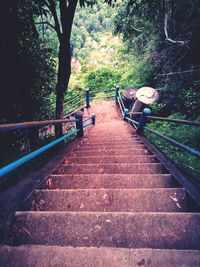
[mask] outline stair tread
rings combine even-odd
[[[164,212],[168,211],[172,212],[183,211],[187,211],[187,201],[185,189],[181,188],[165,189],[69,189],[47,190],[36,190],[31,198],[26,202],[25,210],[49,211],[53,210],[60,211],[126,211],[138,212],[149,211],[151,212],[156,211]]]
[[[15,215],[15,219],[13,223],[13,235],[11,239],[13,243],[18,245],[23,244],[54,245],[66,246],[91,246],[126,247],[139,248],[144,247],[148,248],[177,249],[200,249],[200,213],[143,212],[69,212],[63,211],[57,212],[47,211],[43,212],[39,211],[18,211]]]
[[[105,164],[105,163],[98,164],[94,163],[89,163],[87,164],[64,164],[60,165],[56,171],[54,173],[62,174],[67,173],[91,174],[96,174],[94,173],[100,174],[119,173],[123,174],[125,173],[129,174],[136,173],[145,173],[149,174],[154,173],[163,173],[164,171],[161,163],[109,163]]]
[[[99,247],[101,248],[93,247],[75,247],[77,248],[69,247],[52,246],[34,245],[22,245],[18,247],[6,246],[0,246],[0,263],[2,259],[2,263],[1,266],[8,267],[35,266],[35,267],[46,266],[85,267],[126,267],[146,266],[161,267],[196,267],[200,265],[200,250],[178,250],[156,249],[152,249],[142,248],[138,249]],[[7,257],[4,257],[6,253]]]
[[[137,163],[148,162],[152,162],[152,163],[156,161],[156,159],[154,155],[146,155],[140,156],[142,155],[139,155],[135,156],[112,156],[89,156],[85,157],[85,156],[76,157],[72,156],[69,156],[62,162],[66,164],[75,163],[83,164],[86,163],[128,163],[133,162]]]
[[[175,184],[174,180],[170,174],[93,174],[95,175],[87,174],[62,174],[58,175],[54,174],[49,177],[42,185],[45,188],[145,188],[152,187],[150,188],[162,187],[160,188],[167,187],[171,187]]]
[[[96,155],[96,156],[100,155],[105,156],[103,155],[110,156],[108,155],[115,156],[125,155],[127,156],[131,154],[136,155],[146,155],[150,154],[150,151],[146,149],[141,148],[139,149],[132,149],[126,150],[128,149],[114,150],[104,150],[94,151],[89,150],[85,151],[79,151],[77,150],[70,153],[69,155],[76,156],[91,156]]]

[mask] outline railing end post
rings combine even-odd
[[[75,116],[76,121],[77,119],[76,124],[76,129],[80,131],[77,132],[77,137],[82,137],[84,135],[83,130],[83,115],[80,113],[76,113]]]
[[[126,118],[130,117],[129,116],[129,110],[127,109],[124,110],[123,119],[126,120]]]
[[[85,93],[86,91],[86,108],[89,108],[90,106],[90,89],[86,89]]]
[[[139,121],[139,124],[136,131],[137,134],[142,134],[144,130],[145,125],[146,127],[147,117],[151,115],[151,110],[148,108],[144,108],[144,109]]]
[[[120,90],[119,86],[115,86],[115,98],[116,104],[118,102],[117,98],[119,97],[119,88]]]
[[[92,125],[95,125],[96,123],[96,115],[94,113],[91,117],[92,123]]]

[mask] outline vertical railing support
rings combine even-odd
[[[88,89],[86,89],[86,108],[89,108],[90,106],[90,90]]]
[[[83,135],[83,115],[80,113],[76,113],[75,116],[76,121],[77,119],[76,124],[76,129],[78,130],[79,128],[79,131],[77,133],[77,137],[82,137]]]
[[[137,134],[142,134],[144,130],[145,125],[146,127],[147,117],[151,115],[151,110],[148,108],[146,108],[144,109],[139,121],[139,124],[136,131]]]
[[[119,91],[119,86],[116,86],[115,89],[115,97],[114,95],[115,98],[115,102],[118,103]]]
[[[127,109],[124,110],[123,119],[126,120],[126,118],[129,118],[129,110]]]
[[[91,118],[93,126],[94,124],[95,126],[96,120],[96,115],[92,115]]]

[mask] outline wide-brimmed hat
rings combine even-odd
[[[158,92],[153,88],[149,87],[143,87],[139,89],[138,89],[135,96],[136,96],[137,99],[141,102],[148,105],[151,104],[155,103],[158,100],[159,96]]]

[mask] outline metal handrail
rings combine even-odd
[[[119,103],[120,110],[123,116],[124,111],[123,113],[123,110],[122,105],[119,97],[117,97],[118,105]]]
[[[73,115],[77,112],[80,111],[80,110],[85,108],[87,106],[82,106],[78,108],[71,112],[64,115],[63,117],[66,118]]]
[[[165,140],[175,146],[180,148],[184,150],[192,155],[197,157],[200,158],[200,152],[194,149],[179,142],[171,138],[167,137],[160,133],[146,126],[144,126],[144,129],[147,130],[152,133]]]
[[[76,96],[72,99],[65,101],[64,100],[64,105],[67,104],[68,104],[72,102],[78,98],[84,96],[84,93],[80,93],[80,94]]]
[[[171,138],[167,137],[160,133],[146,126],[147,119],[148,120],[158,120],[170,122],[175,123],[179,123],[183,124],[196,126],[200,126],[200,122],[184,120],[175,119],[159,117],[154,116],[150,116],[151,112],[149,109],[144,109],[144,111],[142,112],[128,112],[128,109],[124,109],[124,111],[123,112],[122,103],[123,102],[122,98],[120,99],[121,94],[120,96],[119,88],[116,87],[116,99],[119,104],[119,107],[121,112],[123,116],[123,119],[128,121],[135,125],[137,125],[136,131],[138,134],[142,134],[144,129],[154,134],[168,142],[174,146],[175,146],[184,150],[192,155],[198,157],[196,158],[200,158],[200,151],[196,150],[177,141]],[[130,119],[130,115],[141,115],[140,120],[139,122],[131,118]]]
[[[78,121],[75,119],[62,119],[58,120],[49,120],[41,121],[23,122],[19,123],[1,124],[0,127],[0,132],[11,131],[17,130],[20,129],[24,129],[34,127],[45,126],[50,125],[54,125],[62,123],[74,122]]]
[[[63,141],[67,138],[75,134],[81,130],[79,129],[77,129],[61,137],[46,145],[34,151],[23,157],[12,163],[11,163],[4,167],[0,169],[0,177],[2,177],[8,174],[16,169],[21,166],[33,159],[40,155],[46,151],[53,147],[59,143]]]
[[[83,128],[85,128],[92,124],[95,125],[95,115],[90,116],[91,122],[87,123],[88,124],[83,124],[83,118],[81,114],[77,115],[77,119],[73,120],[74,122],[75,120],[77,129],[70,132],[59,138],[40,148],[34,151],[11,163],[0,169],[0,178],[10,173],[16,169],[21,166],[40,155],[63,141],[67,138],[73,135],[78,133],[78,137],[79,135],[81,137],[83,134]]]
[[[191,121],[187,120],[175,119],[162,117],[154,116],[147,116],[147,119],[150,120],[162,121],[175,123],[179,124],[183,124],[188,125],[196,126],[200,127],[200,122],[198,121]],[[130,112],[127,114],[132,115],[142,115],[143,112]]]
[[[121,92],[119,92],[119,96],[124,112],[126,108],[125,107],[124,103],[122,99]]]
[[[156,135],[162,139],[163,139],[168,142],[172,144],[172,145],[182,149],[194,156],[198,157],[199,159],[200,157],[200,152],[194,149],[179,142],[171,138],[167,137],[160,133],[144,125],[141,126],[140,123],[126,116],[124,118],[129,121],[138,125],[138,127],[140,126],[144,129]],[[148,117],[149,116],[145,117],[148,118]],[[143,112],[142,114],[144,114]]]
[[[85,100],[81,100],[68,107],[64,108],[64,112],[67,112],[65,111],[70,110],[76,108],[79,104],[83,102]]]

